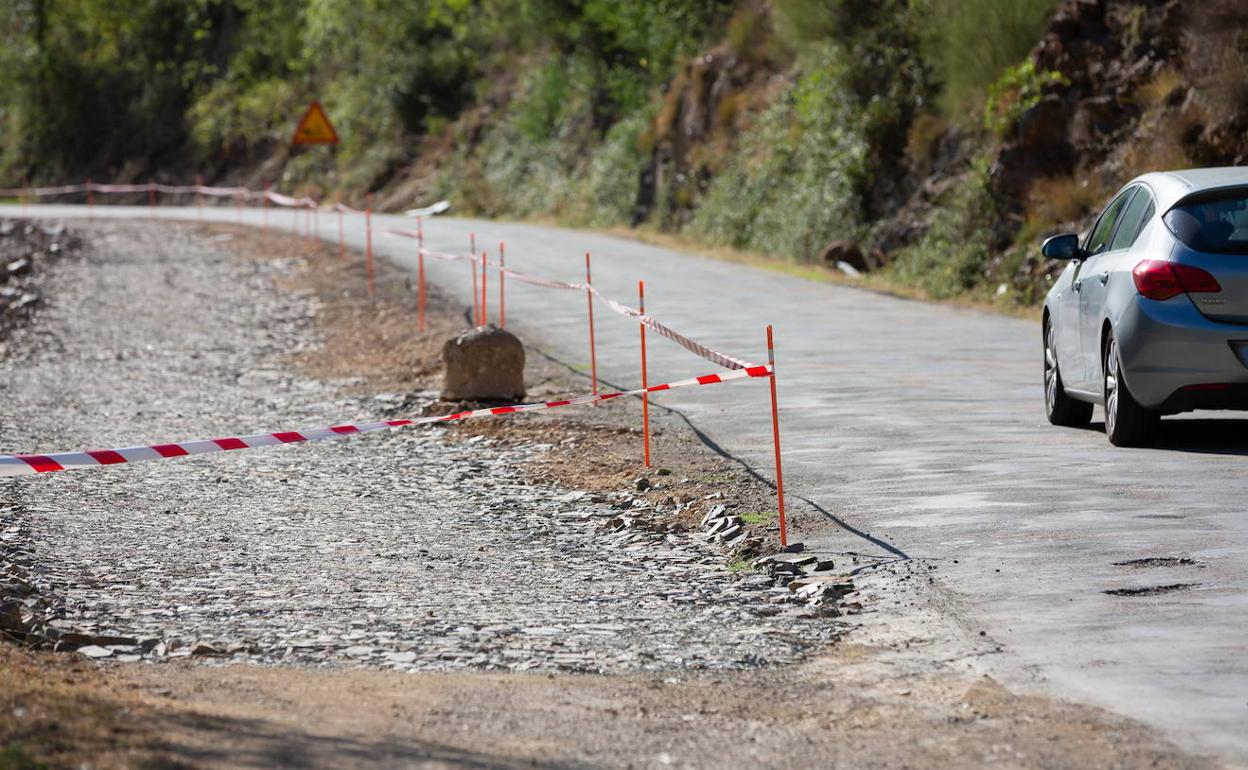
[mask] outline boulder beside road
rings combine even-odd
[[[515,335],[491,325],[466,330],[446,342],[443,348],[444,376],[441,398],[448,401],[521,401],[525,394],[524,377],[525,353],[522,343]]]

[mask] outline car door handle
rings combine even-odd
[[[1079,292],[1081,291],[1081,280],[1077,280],[1072,283],[1072,287],[1074,291]]]
[[[1106,285],[1109,277],[1109,271],[1106,271],[1101,274],[1100,279],[1101,284]]]

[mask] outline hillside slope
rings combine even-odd
[[[299,188],[360,202],[371,191],[382,208],[408,207],[412,201],[449,196],[457,211],[488,216],[550,219],[576,225],[640,227],[789,260],[844,263],[932,296],[977,295],[1010,305],[1036,303],[1055,269],[1035,253],[1039,235],[1082,225],[1115,187],[1145,169],[1239,163],[1248,144],[1247,10],[1233,0],[1188,4],[1150,0],[660,0],[622,4],[601,0],[197,0],[189,3],[34,0],[10,7],[2,54],[0,173],[11,180],[184,178],[202,171],[212,179]],[[312,96],[325,103],[345,140],[340,148],[292,151],[287,142],[294,120]]]

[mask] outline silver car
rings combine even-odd
[[[1118,446],[1147,445],[1154,441],[1160,416],[1198,409],[1248,409],[1248,168],[1212,168],[1144,174],[1118,191],[1086,235],[1064,234],[1047,239],[1041,249],[1046,257],[1070,261],[1046,297],[1043,313],[1045,405],[1050,423],[1069,426],[1089,424],[1094,403],[1104,405],[1106,434]]]

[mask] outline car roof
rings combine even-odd
[[[1195,193],[1231,187],[1248,186],[1248,167],[1215,167],[1147,173],[1132,180],[1131,184],[1142,183],[1147,184],[1157,198],[1158,210],[1163,213],[1167,211],[1184,198]]]

